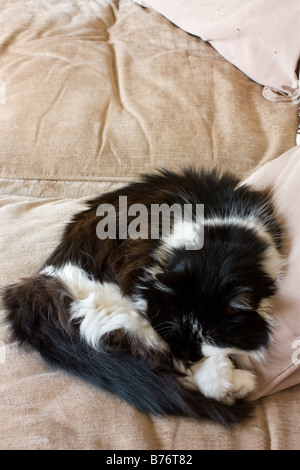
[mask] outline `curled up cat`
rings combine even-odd
[[[6,318],[14,339],[37,350],[48,364],[59,367],[93,384],[102,390],[115,394],[140,410],[153,415],[173,415],[212,419],[224,425],[237,422],[249,413],[249,405],[245,399],[255,386],[255,378],[250,369],[250,360],[262,360],[271,341],[273,324],[270,301],[275,293],[282,264],[281,245],[281,229],[275,217],[270,194],[243,185],[231,174],[220,175],[215,171],[185,169],[179,173],[163,170],[89,201],[83,211],[76,214],[66,227],[59,244],[43,265],[38,273],[4,289],[3,298]]]

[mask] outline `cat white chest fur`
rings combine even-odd
[[[119,287],[115,284],[107,282],[101,283],[89,277],[86,272],[72,263],[68,263],[60,268],[49,266],[42,270],[40,274],[46,274],[57,278],[64,283],[74,298],[70,308],[70,321],[80,322],[80,333],[87,343],[96,349],[100,338],[106,334],[119,329],[123,329],[133,336],[138,334],[149,347],[163,349],[167,346],[165,343],[149,323],[147,319],[139,314],[136,303],[129,298],[122,295]],[[141,299],[137,300],[138,307],[142,308]]]

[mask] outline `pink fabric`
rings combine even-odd
[[[202,0],[133,0],[137,3],[156,10],[180,28],[207,41],[229,61],[251,78],[264,86],[263,94],[266,99],[280,101],[299,101],[299,82],[296,75],[296,71],[300,56],[300,0],[226,0],[216,0],[209,2]],[[272,187],[279,218],[286,230],[285,251],[287,262],[281,286],[273,302],[273,313],[277,323],[274,341],[264,362],[259,364],[253,363],[253,367],[257,377],[257,386],[250,398],[256,399],[300,382],[300,217],[300,146],[297,146],[280,157],[264,166],[247,179],[247,183],[259,188]]]
[[[254,370],[257,376],[257,387],[250,399],[255,399],[283,389],[300,382],[300,235],[300,146],[298,145],[275,160],[265,165],[244,182],[259,189],[269,187],[273,190],[278,217],[286,231],[284,239],[284,251],[287,262],[279,291],[273,302],[273,313],[277,324],[275,330],[275,337],[266,359],[263,363],[257,364],[253,363]]]
[[[300,0],[216,0],[208,2],[204,0],[133,0],[137,3],[156,10],[180,28],[209,42],[218,52],[252,79],[265,86],[264,97],[271,100],[281,100],[283,95],[296,101],[299,88],[299,82],[296,74],[296,70],[300,55]]]

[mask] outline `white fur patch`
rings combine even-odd
[[[191,367],[194,379],[200,391],[206,396],[215,399],[228,405],[232,405],[236,399],[241,399],[248,395],[255,388],[255,377],[251,372],[239,369],[235,369],[232,362],[226,353],[221,353],[221,352],[205,358]]]
[[[273,238],[269,232],[266,229],[265,225],[258,220],[255,216],[242,218],[237,216],[231,216],[222,218],[218,217],[205,219],[204,222],[205,226],[226,226],[231,225],[250,230],[253,230],[258,238],[262,239],[269,246],[264,255],[265,257],[262,266],[265,271],[272,279],[276,279],[280,273],[283,265],[283,260],[276,246]]]
[[[232,347],[221,347],[210,344],[204,341],[201,348],[202,352],[205,357],[208,357],[220,354],[225,354],[228,356],[233,356],[235,361],[239,367],[244,368],[251,368],[251,359],[260,362],[264,360],[265,356],[265,349],[263,348],[257,349],[253,351],[244,351],[240,349]]]
[[[106,282],[102,283],[90,278],[84,270],[70,263],[68,263],[60,268],[56,268],[49,266],[42,270],[40,274],[46,274],[60,279],[66,286],[75,300],[71,303],[70,310],[70,320],[76,321],[80,321],[80,333],[90,345],[96,348],[99,340],[105,334],[117,329],[123,328],[132,335],[137,334],[141,337],[149,347],[159,348],[160,350],[165,348],[164,342],[150,324],[138,311],[139,307],[145,308],[145,303],[138,297],[135,302],[128,298],[123,296],[118,286],[112,283]]]
[[[230,226],[230,225],[255,231],[256,235],[271,246],[274,246],[274,241],[270,233],[266,230],[265,225],[258,220],[253,214],[253,216],[243,217],[232,215],[233,216],[201,218],[200,223],[205,227]],[[187,246],[195,244],[195,249],[200,249],[203,245],[203,240],[200,238],[203,234],[200,226],[188,221],[180,220],[175,223],[172,233],[169,237],[163,237],[162,241],[169,249]]]
[[[166,248],[170,250],[174,248],[179,248],[183,247],[188,250],[197,250],[202,248],[204,239],[203,234],[203,223],[201,227],[202,217],[200,223],[201,224],[196,225],[196,223],[191,221],[177,220],[169,237],[163,237],[162,240]]]
[[[235,226],[238,228],[243,228],[254,231],[256,236],[265,242],[269,246],[264,254],[264,259],[262,263],[262,268],[272,279],[276,280],[280,274],[283,266],[283,259],[276,246],[273,237],[266,229],[265,225],[258,220],[253,213],[253,216],[243,217],[238,216],[218,217],[204,218],[200,220],[204,227]],[[155,253],[155,258],[160,260],[160,263],[146,269],[145,279],[148,277],[155,278],[157,274],[163,272],[163,266],[166,261],[168,256],[174,248],[197,249],[201,249],[203,245],[203,233],[200,227],[196,227],[195,223],[187,222],[180,220],[174,225],[172,234],[168,237],[163,237],[162,242],[157,249]],[[165,288],[161,285],[156,285],[163,290]]]

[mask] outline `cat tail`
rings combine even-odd
[[[242,403],[228,406],[203,396],[199,391],[185,388],[180,380],[181,374],[167,363],[155,364],[149,359],[135,357],[128,352],[117,350],[110,346],[104,346],[98,350],[91,347],[80,337],[78,328],[69,323],[69,308],[73,298],[61,281],[48,275],[40,274],[4,288],[3,300],[6,318],[11,330],[13,339],[24,345],[28,345],[37,350],[45,361],[52,366],[57,366],[107,392],[113,393],[143,412],[159,416],[169,415],[186,416],[196,419],[209,418],[226,426],[234,422],[238,422],[248,414],[248,404]]]

